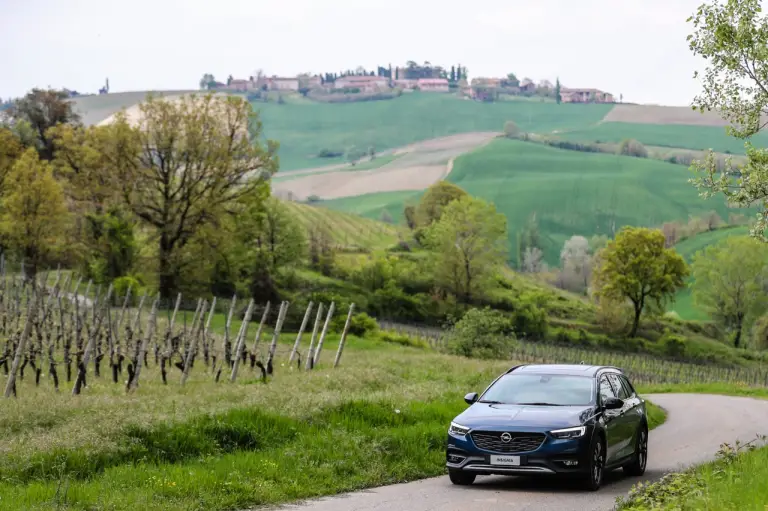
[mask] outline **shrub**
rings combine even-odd
[[[317,156],[321,158],[338,158],[344,156],[344,152],[342,151],[336,150],[332,150],[324,148],[319,152]]]
[[[619,149],[619,154],[623,155],[636,157],[643,158],[647,158],[648,154],[647,150],[643,144],[636,140],[632,139],[626,139],[621,142]]]
[[[363,337],[376,334],[379,330],[379,326],[376,320],[363,312],[355,314],[351,317],[348,332],[349,335],[353,335],[359,337]],[[335,331],[342,332],[346,322],[347,314],[341,314],[334,317],[332,326]]]
[[[522,295],[512,315],[512,319],[514,331],[530,340],[542,340],[546,337],[548,328],[546,307],[547,301],[546,297],[540,294],[528,293]]]
[[[415,348],[425,349],[430,347],[428,343],[424,339],[417,338],[402,334],[389,331],[380,331],[378,334],[378,339],[384,342],[392,343],[404,346],[417,347]]]
[[[130,276],[124,276],[118,278],[113,281],[113,301],[116,306],[121,306],[129,288],[131,291],[131,297],[129,301],[129,305],[136,305],[141,296],[144,292],[144,288],[141,282],[137,278]]]
[[[448,336],[447,345],[451,353],[473,358],[503,358],[508,357],[514,344],[515,339],[512,321],[501,313],[488,308],[483,309],[470,309],[454,326]]]
[[[687,342],[684,337],[672,333],[667,329],[662,337],[657,341],[663,355],[678,358],[685,355]]]
[[[507,121],[504,126],[504,132],[506,137],[512,139],[518,138],[521,132],[520,128],[517,125],[514,121]]]

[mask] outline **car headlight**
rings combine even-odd
[[[460,425],[456,423],[452,422],[449,429],[449,433],[453,435],[460,436],[465,436],[470,432],[470,428]]]
[[[570,439],[579,438],[585,435],[586,431],[586,426],[580,426],[578,427],[574,427],[556,430],[550,431],[550,433],[554,438],[559,439]]]

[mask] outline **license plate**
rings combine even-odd
[[[503,456],[493,455],[490,460],[491,465],[510,466],[521,466],[521,460],[520,456]]]

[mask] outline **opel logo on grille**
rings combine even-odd
[[[512,436],[510,433],[506,432],[502,434],[500,438],[502,442],[507,443],[508,443],[512,440]]]

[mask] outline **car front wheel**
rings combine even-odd
[[[451,481],[454,485],[460,485],[464,486],[473,484],[476,478],[476,474],[462,471],[453,470],[449,470],[449,477]]]
[[[623,467],[626,474],[630,476],[642,476],[646,470],[648,449],[648,433],[647,428],[643,425],[637,435],[635,454],[633,461]]]
[[[599,489],[602,483],[604,471],[606,454],[604,441],[600,437],[596,435],[591,444],[589,458],[589,472],[585,477],[585,488],[590,491],[595,491]]]

